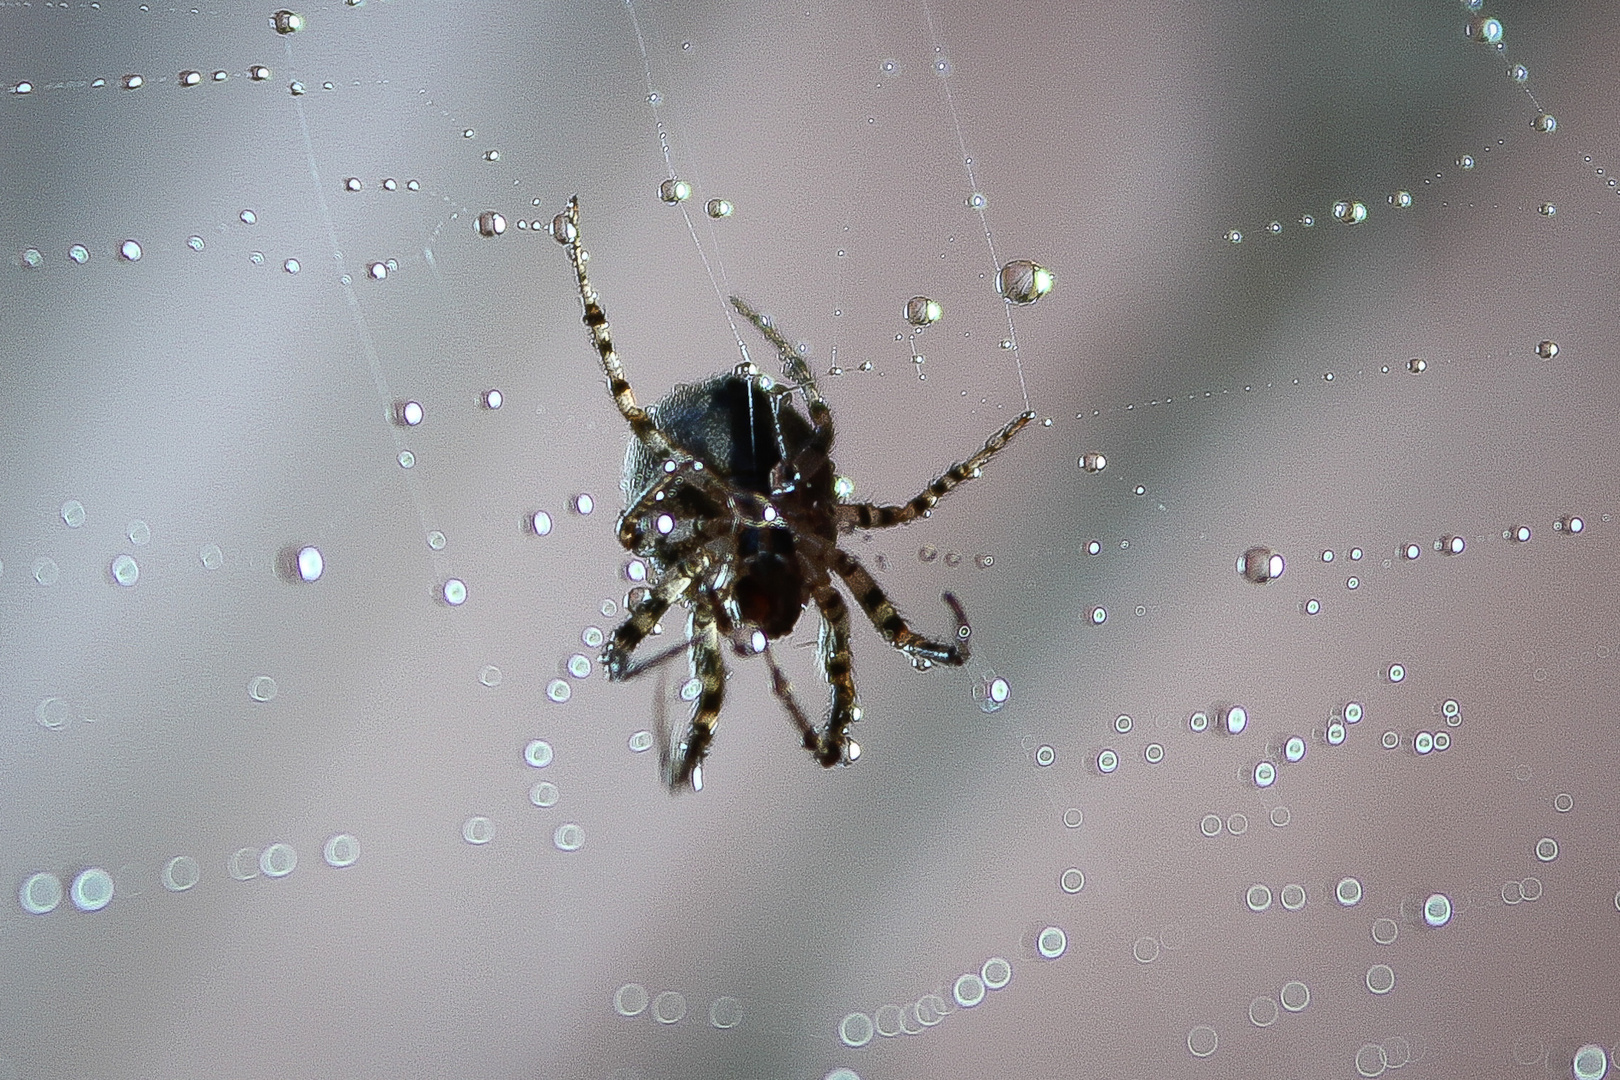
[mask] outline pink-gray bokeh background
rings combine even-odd
[[[1407,1077],[1568,1075],[1575,1046],[1620,1042],[1615,606],[1616,234],[1613,10],[1502,5],[1506,52],[1466,40],[1462,6],[833,4],[644,4],[636,8],[676,172],[695,186],[688,219],[655,197],[666,172],[632,18],[623,4],[320,3],[296,35],[277,37],[263,8],[67,3],[0,8],[0,86],[0,151],[0,735],[0,877],[106,867],[117,888],[102,912],[0,910],[0,1077],[821,1077],[1354,1076],[1357,1048],[1408,1039]],[[839,424],[836,459],[863,498],[905,499],[1025,405],[962,148],[970,156],[999,259],[1034,258],[1058,274],[1053,295],[1013,316],[1035,425],[926,523],[847,541],[922,629],[946,630],[945,588],[969,608],[976,651],[968,668],[917,674],[864,624],[855,633],[862,761],[827,774],[805,760],[757,662],[736,664],[704,792],[672,800],[628,738],[655,722],[657,684],[574,680],[563,665],[628,587],[613,530],[626,431],[602,386],[561,248],[533,229],[579,192],[593,273],[641,399],[737,362],[723,293],[740,292],[808,344]],[[921,1032],[843,1045],[839,1020],[939,993],[995,955],[1012,961],[1012,982]],[[1369,924],[1439,890],[1456,904],[1451,925],[1374,943]],[[685,996],[678,1023],[616,1014],[613,994],[626,983]],[[292,875],[233,881],[226,860],[280,841],[299,852]],[[1293,979],[1311,987],[1310,1007],[1258,1028],[1248,1006]],[[1253,717],[1243,736],[1193,735],[1188,715],[1237,702]],[[913,365],[900,307],[916,293],[944,304]],[[1245,778],[1290,733],[1310,750],[1263,793]],[[1232,572],[1251,544],[1284,552],[1288,573],[1260,588]],[[281,551],[316,544],[327,570],[308,587],[276,576]],[[1304,911],[1245,909],[1250,884],[1306,886]],[[157,874],[177,854],[199,860],[197,887],[170,893]],[[320,848],[336,832],[360,838],[360,861],[334,870]],[[1320,732],[1349,700],[1368,712],[1338,748]],[[1533,132],[1537,107],[1504,73],[1517,61],[1558,130]],[[1006,707],[987,715],[972,692],[994,674],[1012,686]],[[820,703],[807,649],[787,649],[801,695]],[[1061,959],[1038,959],[1031,941],[1047,925],[1068,935]],[[1247,816],[1244,835],[1201,836],[1207,814]],[[1502,884],[1535,875],[1542,899],[1507,906]],[[1449,732],[1445,754],[1415,755],[1419,730]],[[1363,224],[1330,221],[1335,199],[1364,201]],[[1373,963],[1396,970],[1392,994],[1366,991]],[[1195,1026],[1217,1029],[1214,1056],[1188,1053]],[[132,589],[108,575],[120,552],[141,567]],[[424,404],[420,428],[389,422],[404,399]],[[480,210],[506,215],[498,240],[474,234]],[[1366,888],[1354,909],[1331,896],[1346,874]],[[495,823],[489,845],[462,840],[472,815]],[[532,738],[555,747],[544,771],[523,763]],[[559,822],[583,827],[579,851],[553,844]],[[737,1000],[736,1026],[710,1024],[719,997]],[[449,577],[468,583],[463,607],[436,599]],[[66,702],[66,724],[36,722],[46,698]],[[557,806],[529,804],[538,779],[558,784]],[[546,538],[520,527],[539,508],[556,522]],[[1105,746],[1123,758],[1111,777],[1090,765]],[[255,703],[248,682],[267,673],[278,694]],[[1454,559],[1429,546],[1452,533],[1468,542]]]

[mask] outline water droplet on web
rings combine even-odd
[[[1240,244],[1243,239],[1243,235],[1241,231],[1235,228],[1230,228],[1224,235],[1224,239],[1233,244]]]
[[[503,234],[506,229],[507,222],[503,215],[497,212],[486,210],[478,215],[476,222],[476,230],[482,237],[491,238]]]
[[[351,192],[357,192],[362,190],[363,184],[360,178],[351,176],[345,179],[343,185],[345,190]]]
[[[1508,68],[1507,73],[1508,78],[1515,83],[1522,84],[1527,82],[1530,74],[1528,68],[1522,64],[1513,64]]]
[[[292,11],[283,9],[275,12],[271,17],[273,27],[278,34],[286,35],[294,33],[304,28],[305,24],[303,16]]]
[[[202,80],[201,72],[194,70],[187,70],[180,72],[177,80],[179,85],[187,88],[199,85]]]
[[[1257,546],[1249,548],[1237,561],[1237,572],[1247,580],[1257,584],[1264,584],[1282,576],[1285,570],[1285,560],[1281,554],[1265,546]]]
[[[132,239],[122,241],[119,251],[120,257],[126,261],[131,262],[139,261],[142,256],[142,250],[140,244]]]
[[[1542,112],[1531,121],[1532,130],[1543,133],[1551,133],[1556,130],[1557,122],[1554,116]]]
[[[1054,286],[1055,278],[1051,271],[1029,260],[1012,260],[1000,269],[997,279],[997,292],[1007,301],[1015,305],[1025,305],[1033,303],[1048,294]]]
[[[727,200],[718,198],[709,200],[706,206],[706,214],[713,219],[722,219],[732,215],[734,208],[732,203]]]
[[[205,244],[204,240],[199,236],[194,235],[188,238],[186,242],[188,247],[192,250],[198,252],[204,250]]]
[[[1464,170],[1470,170],[1474,168],[1476,163],[1475,159],[1470,155],[1465,155],[1460,156],[1457,160],[1458,167]]]
[[[686,181],[675,178],[663,180],[658,189],[658,196],[663,203],[674,205],[688,200],[692,193],[691,185]]]
[[[1427,367],[1427,361],[1421,358],[1413,358],[1408,361],[1407,366],[1408,371],[1415,374],[1424,372]]]
[[[1538,212],[1543,216],[1550,217],[1556,215],[1556,206],[1551,203],[1543,203],[1538,208]]]
[[[1366,206],[1362,202],[1353,200],[1341,200],[1334,203],[1331,209],[1332,216],[1339,222],[1347,224],[1356,224],[1365,220],[1367,216]]]
[[[90,255],[88,250],[84,245],[76,244],[70,247],[68,254],[70,259],[75,263],[81,265],[85,264],[89,259]]]
[[[1477,42],[1494,45],[1502,41],[1504,34],[1503,24],[1499,20],[1493,17],[1476,17],[1467,23],[1467,31],[1470,37]]]
[[[1389,202],[1391,206],[1400,209],[1410,208],[1413,202],[1413,198],[1410,192],[1405,190],[1399,190],[1389,195]]]
[[[547,697],[554,703],[565,703],[570,699],[572,691],[567,682],[559,678],[551,681],[547,687]]]
[[[120,84],[124,89],[129,90],[137,89],[144,85],[144,77],[139,74],[133,73],[124,75],[120,80]]]
[[[938,322],[942,317],[942,307],[938,302],[924,296],[915,296],[906,301],[903,310],[904,319],[912,325],[922,327]]]
[[[465,603],[468,595],[467,586],[462,580],[455,578],[449,578],[442,587],[442,596],[445,603],[451,606],[460,606]]]

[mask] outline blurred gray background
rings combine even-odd
[[[317,3],[283,36],[266,8],[66,1],[0,6],[0,877],[0,1078],[117,1077],[1105,1077],[1587,1076],[1620,1039],[1616,555],[1616,11],[1605,5],[1328,4],[648,3]],[[680,712],[684,669],[608,686],[585,638],[613,629],[632,583],[613,532],[627,431],[605,392],[564,254],[543,227],[576,191],[596,283],[642,401],[768,351],[722,300],[740,292],[810,349],[839,426],[835,458],[861,498],[904,500],[1028,405],[1043,417],[925,523],[845,541],[923,631],[948,631],[941,590],[960,594],[975,626],[970,665],[918,675],[863,622],[854,634],[862,761],[827,773],[806,760],[758,662],[737,662],[702,794],[672,799],[632,739]],[[1010,315],[993,288],[998,264],[1019,257],[1056,272],[1053,294]],[[821,707],[809,616],[784,656],[806,704]],[[1255,544],[1285,555],[1286,574],[1258,587],[1233,571]],[[1193,732],[1190,717],[1240,704],[1251,719],[1240,736]],[[901,307],[914,294],[939,300],[944,320],[911,338]],[[1308,751],[1262,790],[1252,776],[1293,735]],[[288,553],[319,549],[319,581],[289,581]],[[1470,18],[1499,17],[1503,47],[1468,40]],[[656,197],[672,173],[694,188],[679,208]],[[1364,715],[1335,746],[1327,733],[1352,701]],[[1333,221],[1336,200],[1364,203],[1364,222]],[[1446,925],[1425,925],[1429,895],[1450,900]],[[998,712],[979,704],[997,677],[1010,691]],[[504,215],[503,236],[477,235],[482,211]]]

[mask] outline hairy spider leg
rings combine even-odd
[[[962,606],[954,595],[947,592],[941,597],[952,612],[957,624],[956,640],[947,644],[928,639],[912,630],[871,575],[857,559],[840,548],[831,548],[829,559],[831,565],[847,585],[882,637],[895,647],[909,654],[917,666],[925,667],[934,662],[960,666],[970,657],[967,642],[971,632]]]
[[[763,653],[771,675],[772,691],[779,698],[801,736],[801,745],[820,760],[818,749],[820,743],[814,726],[799,704],[791,686],[791,682],[775,660],[774,654],[768,642]]]
[[[845,601],[829,580],[823,579],[813,593],[821,618],[818,653],[825,676],[831,688],[829,715],[818,743],[818,761],[826,768],[844,760],[852,760],[859,747],[851,753],[847,730],[849,725],[860,718],[852,667],[849,612]]]
[[[1021,414],[990,437],[982,449],[967,460],[953,465],[909,502],[898,505],[880,505],[868,503],[842,504],[837,508],[838,523],[846,531],[858,528],[883,528],[902,524],[927,515],[946,494],[965,481],[979,476],[984,465],[1011,441],[1013,436],[1034,418],[1035,413],[1030,411]]]
[[[713,476],[694,458],[674,459],[676,467],[665,472],[646,488],[632,505],[622,512],[619,519],[618,539],[623,547],[638,554],[645,554],[643,522],[666,502],[668,494],[683,482],[701,489],[720,506],[725,506],[732,497],[724,482]],[[725,528],[702,522],[699,529],[700,538],[719,534]]]
[[[813,426],[819,434],[824,431],[830,432],[832,420],[830,409],[823,398],[808,366],[796,349],[779,331],[745,301],[735,295],[729,298],[734,307],[760,331],[777,350],[787,373],[798,385],[806,398]]]
[[[679,451],[656,426],[645,410],[637,405],[630,385],[613,345],[607,315],[590,283],[585,265],[589,256],[582,247],[579,226],[578,194],[569,198],[565,211],[570,233],[566,239],[567,251],[576,274],[583,311],[582,321],[587,328],[590,341],[598,352],[613,400],[639,440],[673,456]]]
[[[726,672],[722,658],[719,633],[712,604],[705,598],[700,598],[693,606],[689,622],[691,673],[700,683],[700,692],[684,737],[678,745],[661,749],[664,782],[673,792],[687,786],[695,791],[701,787],[701,765],[708,751],[723,703]]]
[[[630,667],[630,657],[672,604],[685,594],[694,579],[706,569],[707,555],[699,559],[672,567],[647,595],[633,607],[627,618],[616,629],[599,656],[609,681],[620,681],[631,677],[647,665]]]

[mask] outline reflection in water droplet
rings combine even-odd
[[[1255,546],[1245,551],[1237,562],[1237,572],[1247,580],[1257,584],[1265,584],[1282,576],[1286,567],[1284,556],[1266,546]]]
[[[732,216],[734,209],[733,204],[727,200],[717,198],[709,200],[706,206],[706,212],[712,219],[720,219]]]
[[[692,193],[691,185],[686,181],[674,178],[663,180],[658,189],[658,197],[666,204],[673,205],[683,202],[689,199]]]
[[[906,321],[912,325],[922,327],[938,322],[943,316],[942,306],[936,301],[924,296],[912,296],[904,305],[903,314]]]
[[[1055,278],[1051,271],[1029,260],[1014,260],[1004,265],[997,274],[997,292],[1007,301],[1015,305],[1027,305],[1035,302],[1048,294],[1054,286]]]
[[[358,860],[360,847],[358,839],[351,834],[341,833],[328,838],[322,851],[324,859],[333,868],[344,868],[355,864]]]
[[[89,260],[90,256],[88,249],[84,246],[80,244],[76,244],[69,248],[68,256],[76,264],[83,265]]]
[[[124,587],[132,587],[138,582],[139,568],[134,558],[126,554],[120,554],[113,559],[110,568],[111,576],[116,583]]]
[[[139,261],[142,256],[142,250],[140,244],[132,239],[126,239],[120,246],[119,252],[122,259],[129,262]]]
[[[1363,202],[1352,200],[1341,200],[1334,203],[1331,209],[1331,213],[1335,220],[1345,224],[1356,224],[1365,220],[1367,216],[1367,208]]]

